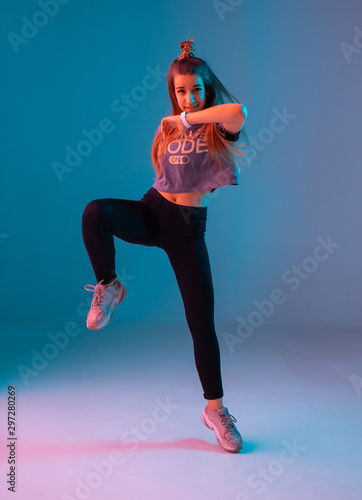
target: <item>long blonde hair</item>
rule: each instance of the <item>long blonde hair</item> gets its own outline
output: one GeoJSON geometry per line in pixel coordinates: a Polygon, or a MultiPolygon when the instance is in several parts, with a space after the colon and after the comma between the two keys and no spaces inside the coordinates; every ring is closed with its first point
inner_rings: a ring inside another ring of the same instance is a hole
{"type": "MultiPolygon", "coordinates": [[[[208,65],[204,60],[193,56],[194,47],[193,40],[181,43],[182,52],[182,56],[174,60],[169,69],[167,79],[168,89],[172,107],[172,115],[179,115],[182,111],[179,106],[175,95],[174,78],[175,74],[188,75],[200,75],[204,82],[206,93],[206,100],[204,109],[211,107],[215,105],[224,104],[224,96],[231,102],[239,102],[234,96],[230,94],[208,65]]],[[[217,123],[205,123],[199,128],[197,136],[205,133],[206,140],[212,159],[218,164],[220,171],[226,163],[231,163],[235,161],[248,165],[255,156],[256,152],[250,143],[244,126],[240,132],[240,141],[233,146],[222,136],[217,123]]],[[[152,148],[152,163],[158,179],[161,174],[161,167],[159,161],[160,156],[164,153],[170,143],[175,140],[180,140],[182,135],[177,128],[171,130],[169,127],[166,137],[163,137],[161,130],[155,136],[152,148]]]]}

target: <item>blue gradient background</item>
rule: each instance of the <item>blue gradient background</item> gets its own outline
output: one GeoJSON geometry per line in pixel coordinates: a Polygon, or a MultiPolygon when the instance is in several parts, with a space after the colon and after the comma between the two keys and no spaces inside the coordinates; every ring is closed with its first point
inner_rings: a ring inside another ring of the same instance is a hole
{"type": "MultiPolygon", "coordinates": [[[[166,77],[122,120],[111,109],[112,102],[141,84],[149,66],[166,72],[173,59],[179,55],[179,42],[193,37],[198,56],[206,59],[229,91],[248,107],[247,131],[251,140],[268,128],[276,108],[297,116],[258,151],[257,157],[242,174],[240,185],[218,189],[210,200],[206,238],[212,266],[215,292],[215,320],[235,322],[237,317],[246,318],[255,308],[253,301],[265,301],[276,287],[284,292],[287,300],[276,308],[264,324],[334,324],[361,325],[361,182],[362,50],[352,54],[349,63],[340,48],[342,41],[354,45],[354,26],[361,26],[361,2],[329,0],[242,2],[219,16],[211,1],[154,2],[70,1],[26,44],[21,44],[17,55],[8,40],[8,32],[21,33],[23,15],[29,19],[40,9],[36,1],[1,2],[1,113],[2,117],[0,205],[1,313],[4,322],[75,318],[77,305],[92,297],[83,285],[96,283],[81,236],[81,217],[86,204],[95,198],[116,198],[139,199],[152,186],[154,174],[150,154],[154,133],[162,117],[171,113],[166,77]],[[111,119],[115,129],[59,183],[51,165],[53,161],[65,162],[67,144],[73,148],[83,139],[82,129],[95,129],[103,118],[111,119]],[[281,281],[283,273],[314,254],[318,237],[326,239],[328,235],[340,246],[294,291],[281,281]]],[[[132,245],[116,239],[118,277],[122,280],[122,267],[128,276],[128,294],[119,320],[142,322],[183,321],[185,312],[173,272],[165,254],[160,249],[132,245]]]]}
{"type": "Polygon", "coordinates": [[[21,34],[23,20],[42,10],[36,0],[0,2],[2,75],[0,79],[2,130],[0,141],[1,174],[0,181],[0,498],[13,498],[6,485],[8,385],[16,387],[16,447],[17,500],[67,500],[79,497],[77,483],[96,478],[94,464],[110,460],[111,453],[120,451],[126,460],[88,496],[95,499],[250,500],[261,497],[270,500],[361,500],[361,291],[361,127],[362,35],[356,38],[355,26],[362,31],[361,0],[242,0],[222,0],[229,9],[218,15],[212,0],[170,2],[69,0],[16,54],[7,38],[10,32],[21,34]],[[115,238],[117,271],[128,292],[125,301],[117,308],[110,324],[99,333],[86,330],[86,316],[93,296],[83,286],[96,283],[81,234],[82,211],[92,199],[113,197],[139,200],[152,185],[155,176],[150,156],[153,137],[160,120],[171,111],[165,77],[139,101],[123,121],[110,107],[123,94],[134,94],[151,68],[165,72],[180,52],[179,43],[193,37],[198,55],[206,59],[227,88],[249,111],[246,127],[251,142],[258,143],[257,156],[242,173],[240,185],[220,188],[210,197],[206,237],[214,280],[216,329],[220,345],[225,404],[235,418],[244,441],[243,453],[233,456],[220,447],[213,432],[202,424],[200,417],[206,403],[199,383],[181,296],[167,256],[161,249],[128,244],[115,238]],[[64,163],[68,145],[74,149],[83,138],[82,129],[93,130],[107,117],[115,127],[60,183],[52,167],[53,161],[64,163]],[[311,271],[295,290],[281,278],[297,265],[310,266],[320,239],[340,245],[311,271]],[[254,301],[263,303],[279,288],[286,299],[267,316],[258,312],[254,301]],[[170,401],[177,408],[162,423],[151,419],[160,402],[170,401]],[[287,453],[288,463],[279,462],[286,445],[296,442],[301,450],[297,456],[287,453]],[[136,426],[145,432],[134,451],[127,438],[136,426]],[[283,126],[274,113],[283,111],[296,116],[283,126]],[[245,334],[245,327],[262,318],[255,335],[245,334]],[[340,44],[350,44],[351,58],[345,57],[340,44]]]}

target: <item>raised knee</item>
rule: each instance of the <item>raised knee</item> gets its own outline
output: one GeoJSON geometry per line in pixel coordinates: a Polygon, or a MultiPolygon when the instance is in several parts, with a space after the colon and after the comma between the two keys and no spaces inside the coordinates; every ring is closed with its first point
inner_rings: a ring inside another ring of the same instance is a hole
{"type": "Polygon", "coordinates": [[[102,214],[102,200],[98,199],[92,201],[87,204],[83,212],[83,213],[82,217],[83,221],[87,219],[93,219],[98,216],[102,214]]]}

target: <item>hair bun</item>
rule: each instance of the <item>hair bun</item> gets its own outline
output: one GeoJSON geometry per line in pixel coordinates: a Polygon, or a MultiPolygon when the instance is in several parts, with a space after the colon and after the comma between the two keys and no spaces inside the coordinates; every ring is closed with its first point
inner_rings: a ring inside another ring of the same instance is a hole
{"type": "Polygon", "coordinates": [[[189,40],[181,43],[180,45],[182,52],[182,54],[179,58],[178,56],[178,60],[180,60],[184,58],[193,57],[194,55],[195,49],[194,40],[189,40]]]}

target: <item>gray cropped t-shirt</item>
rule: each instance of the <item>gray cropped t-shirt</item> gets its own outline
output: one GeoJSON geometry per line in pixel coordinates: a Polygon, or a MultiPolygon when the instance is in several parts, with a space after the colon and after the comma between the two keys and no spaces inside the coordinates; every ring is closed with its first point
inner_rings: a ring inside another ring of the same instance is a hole
{"type": "MultiPolygon", "coordinates": [[[[214,191],[218,187],[229,185],[239,185],[239,169],[237,164],[234,159],[233,164],[229,164],[223,163],[223,169],[220,171],[218,164],[212,160],[211,156],[208,150],[205,134],[197,135],[197,133],[202,124],[192,125],[186,134],[186,139],[178,140],[171,142],[165,152],[160,159],[160,163],[162,170],[161,176],[154,182],[153,187],[158,190],[170,193],[191,192],[206,190],[214,191]]],[[[236,142],[239,138],[240,132],[233,134],[226,131],[220,122],[219,129],[224,138],[231,142],[236,142]]],[[[155,136],[161,128],[161,124],[157,130],[155,136]]]]}

